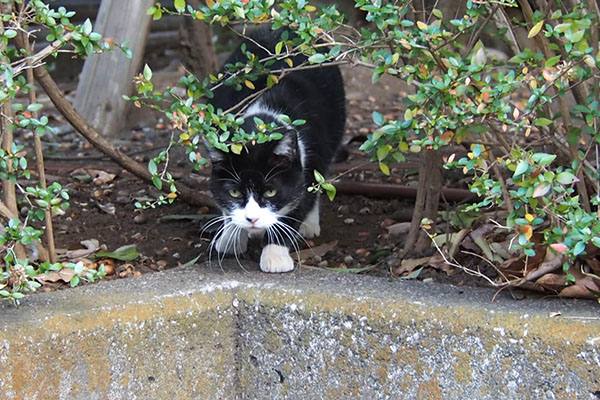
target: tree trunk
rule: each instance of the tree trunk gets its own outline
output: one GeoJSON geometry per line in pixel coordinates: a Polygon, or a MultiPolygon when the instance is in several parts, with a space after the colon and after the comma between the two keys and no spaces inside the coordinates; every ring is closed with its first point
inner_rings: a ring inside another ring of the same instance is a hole
{"type": "Polygon", "coordinates": [[[123,99],[121,95],[131,95],[133,87],[132,78],[140,70],[144,48],[150,26],[151,18],[146,12],[148,8],[154,4],[154,0],[131,0],[124,2],[120,0],[103,0],[98,13],[94,30],[118,42],[129,40],[129,47],[134,55],[130,60],[119,50],[104,54],[90,56],[86,61],[80,78],[74,103],[77,111],[98,131],[105,136],[115,138],[119,135],[129,103],[123,99]]]}
{"type": "MultiPolygon", "coordinates": [[[[183,62],[186,68],[197,77],[201,79],[216,71],[217,67],[217,61],[213,39],[212,28],[205,22],[187,17],[182,19],[180,26],[181,49],[183,62]]],[[[201,3],[197,0],[187,0],[189,4],[196,9],[201,3]]]]}
{"type": "Polygon", "coordinates": [[[421,228],[421,222],[423,218],[427,218],[432,221],[430,224],[432,233],[435,229],[435,222],[437,218],[437,214],[441,189],[441,167],[442,163],[441,156],[438,152],[432,149],[426,149],[421,152],[421,163],[419,171],[419,182],[413,217],[411,223],[410,230],[404,248],[404,253],[411,251],[422,252],[431,246],[429,237],[421,228]]]}

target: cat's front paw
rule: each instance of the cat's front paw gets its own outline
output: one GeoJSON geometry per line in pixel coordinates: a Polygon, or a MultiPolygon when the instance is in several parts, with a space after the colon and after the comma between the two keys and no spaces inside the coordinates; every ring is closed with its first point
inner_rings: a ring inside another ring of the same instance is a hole
{"type": "Polygon", "coordinates": [[[319,223],[314,224],[310,224],[306,222],[305,222],[300,225],[299,230],[300,234],[305,238],[307,239],[311,239],[320,236],[320,227],[319,223]]]}
{"type": "Polygon", "coordinates": [[[300,226],[299,229],[300,234],[305,238],[310,239],[320,236],[319,206],[318,199],[312,209],[308,214],[305,219],[300,226]]]}
{"type": "Polygon", "coordinates": [[[292,271],[294,268],[294,264],[293,260],[289,254],[289,250],[287,247],[273,244],[269,244],[263,248],[260,260],[260,267],[262,271],[272,273],[282,273],[292,271]]]}

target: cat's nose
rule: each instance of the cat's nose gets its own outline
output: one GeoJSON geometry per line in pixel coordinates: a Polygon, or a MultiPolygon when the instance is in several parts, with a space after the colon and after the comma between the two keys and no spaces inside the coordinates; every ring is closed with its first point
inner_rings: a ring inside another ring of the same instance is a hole
{"type": "Polygon", "coordinates": [[[258,218],[256,218],[246,217],[246,220],[252,224],[255,224],[258,220],[258,218]]]}

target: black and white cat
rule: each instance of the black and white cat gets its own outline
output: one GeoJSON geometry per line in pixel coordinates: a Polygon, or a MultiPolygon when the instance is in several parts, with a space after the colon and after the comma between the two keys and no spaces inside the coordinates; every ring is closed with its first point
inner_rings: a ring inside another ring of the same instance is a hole
{"type": "MultiPolygon", "coordinates": [[[[325,174],[341,142],[345,123],[345,98],[342,75],[335,65],[290,72],[277,84],[257,98],[243,113],[245,132],[256,131],[255,116],[267,124],[275,122],[282,127],[283,138],[260,144],[248,144],[240,155],[209,149],[212,164],[211,191],[215,201],[223,213],[223,225],[218,231],[212,243],[218,253],[239,254],[246,251],[248,236],[263,236],[263,247],[260,259],[260,270],[267,272],[287,272],[293,270],[294,262],[289,253],[302,238],[311,238],[320,235],[318,195],[307,190],[314,182],[314,169],[325,174]],[[287,115],[291,120],[302,119],[307,122],[303,125],[294,127],[280,120],[280,115],[287,115]]],[[[237,104],[251,94],[266,87],[266,76],[254,82],[255,90],[244,87],[240,92],[229,86],[222,86],[214,91],[213,106],[225,110],[237,104]]],[[[282,30],[274,31],[267,27],[256,30],[245,41],[246,49],[261,59],[269,54],[264,49],[274,52],[275,44],[281,40],[282,30]]],[[[247,58],[239,47],[225,63],[246,62],[247,58]]],[[[270,70],[285,69],[288,65],[281,60],[270,66],[270,70]]],[[[300,55],[292,58],[294,67],[306,62],[306,57],[300,55]]]]}

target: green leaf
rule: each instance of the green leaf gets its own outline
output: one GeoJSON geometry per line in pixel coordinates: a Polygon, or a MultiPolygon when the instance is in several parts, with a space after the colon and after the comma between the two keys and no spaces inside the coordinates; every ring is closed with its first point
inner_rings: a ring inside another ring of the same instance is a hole
{"type": "Polygon", "coordinates": [[[560,183],[564,185],[569,185],[573,183],[576,179],[575,175],[570,172],[566,171],[557,174],[556,176],[556,180],[560,183]]]}
{"type": "Polygon", "coordinates": [[[136,245],[127,245],[119,248],[112,252],[106,252],[102,251],[95,253],[94,258],[109,258],[118,260],[123,261],[131,261],[135,259],[141,255],[136,249],[136,245]]]}
{"type": "Polygon", "coordinates": [[[83,32],[85,35],[89,35],[92,31],[92,24],[89,18],[85,20],[82,26],[83,32]]]}
{"type": "Polygon", "coordinates": [[[321,53],[318,53],[314,54],[308,58],[308,61],[313,64],[318,64],[323,63],[326,59],[325,55],[321,53]]]}
{"type": "Polygon", "coordinates": [[[314,176],[317,183],[321,183],[325,182],[325,178],[324,177],[321,173],[316,170],[314,170],[314,176]]]}
{"type": "Polygon", "coordinates": [[[148,171],[151,173],[149,174],[156,175],[157,173],[157,166],[154,160],[150,160],[148,163],[148,171]]]}
{"type": "Polygon", "coordinates": [[[377,149],[377,160],[379,161],[383,161],[386,157],[391,149],[391,146],[389,145],[385,145],[380,147],[377,149]]]}
{"type": "Polygon", "coordinates": [[[179,268],[184,268],[190,266],[195,265],[202,255],[201,253],[200,255],[199,255],[191,260],[187,262],[182,265],[179,266],[179,268]]]}
{"type": "Polygon", "coordinates": [[[551,67],[558,63],[560,61],[561,57],[559,54],[558,56],[552,57],[547,60],[546,60],[545,64],[544,64],[546,68],[551,67]]]}
{"type": "Polygon", "coordinates": [[[89,34],[89,39],[93,41],[99,41],[102,37],[101,33],[93,32],[89,34]]]}
{"type": "Polygon", "coordinates": [[[534,123],[535,126],[539,126],[542,127],[547,126],[552,124],[553,122],[552,120],[545,118],[541,117],[543,118],[538,118],[534,123]]]}
{"type": "Polygon", "coordinates": [[[530,165],[527,160],[522,160],[517,166],[513,175],[513,178],[516,178],[524,173],[528,171],[530,165]]]}
{"type": "Polygon", "coordinates": [[[379,165],[380,169],[384,174],[389,176],[390,174],[390,170],[388,165],[382,162],[379,162],[379,165]]]}
{"type": "Polygon", "coordinates": [[[153,79],[152,78],[152,71],[148,65],[149,64],[145,64],[143,71],[143,75],[144,79],[149,80],[153,79]]]}
{"type": "Polygon", "coordinates": [[[544,20],[541,20],[532,27],[528,34],[528,38],[532,38],[536,36],[539,33],[543,26],[544,22],[544,20]]]}
{"type": "Polygon", "coordinates": [[[77,286],[80,282],[80,280],[79,276],[75,275],[71,278],[70,282],[70,286],[73,287],[77,286]]]}
{"type": "Polygon", "coordinates": [[[420,267],[409,274],[408,275],[399,277],[399,279],[407,280],[416,279],[420,274],[424,267],[420,267]]]}
{"type": "Polygon", "coordinates": [[[584,252],[586,245],[586,243],[584,242],[578,242],[575,246],[573,250],[573,254],[576,256],[584,252]]]}
{"type": "Polygon", "coordinates": [[[154,175],[152,178],[152,182],[155,187],[160,190],[162,190],[162,181],[158,175],[154,175]]]}
{"type": "Polygon", "coordinates": [[[329,183],[323,183],[321,187],[325,190],[328,197],[330,201],[333,201],[335,197],[336,193],[336,189],[335,186],[329,183]]]}
{"type": "Polygon", "coordinates": [[[532,160],[541,166],[545,166],[550,164],[551,163],[556,159],[556,155],[544,153],[536,153],[532,155],[532,160]]]}
{"type": "Polygon", "coordinates": [[[376,111],[373,111],[372,116],[373,121],[377,126],[381,126],[383,124],[384,120],[384,118],[382,114],[376,111]]]}
{"type": "Polygon", "coordinates": [[[275,52],[278,56],[281,53],[284,43],[285,42],[281,41],[277,43],[275,47],[275,52]]]}
{"type": "Polygon", "coordinates": [[[184,0],[175,0],[174,2],[174,6],[177,11],[179,12],[183,12],[185,9],[186,5],[186,1],[184,0]]]}
{"type": "Polygon", "coordinates": [[[28,111],[33,112],[39,111],[43,106],[42,104],[36,103],[32,103],[34,104],[30,104],[27,108],[28,111]]]}
{"type": "Polygon", "coordinates": [[[542,183],[535,187],[535,188],[532,195],[533,198],[541,197],[545,195],[550,191],[551,187],[552,186],[548,183],[542,183]]]}
{"type": "Polygon", "coordinates": [[[17,33],[15,30],[11,29],[7,29],[4,33],[4,37],[9,38],[7,39],[11,39],[15,37],[16,37],[17,33]]]}
{"type": "Polygon", "coordinates": [[[239,143],[233,143],[235,144],[231,144],[230,148],[232,153],[239,155],[241,152],[243,148],[243,145],[239,143]]]}

